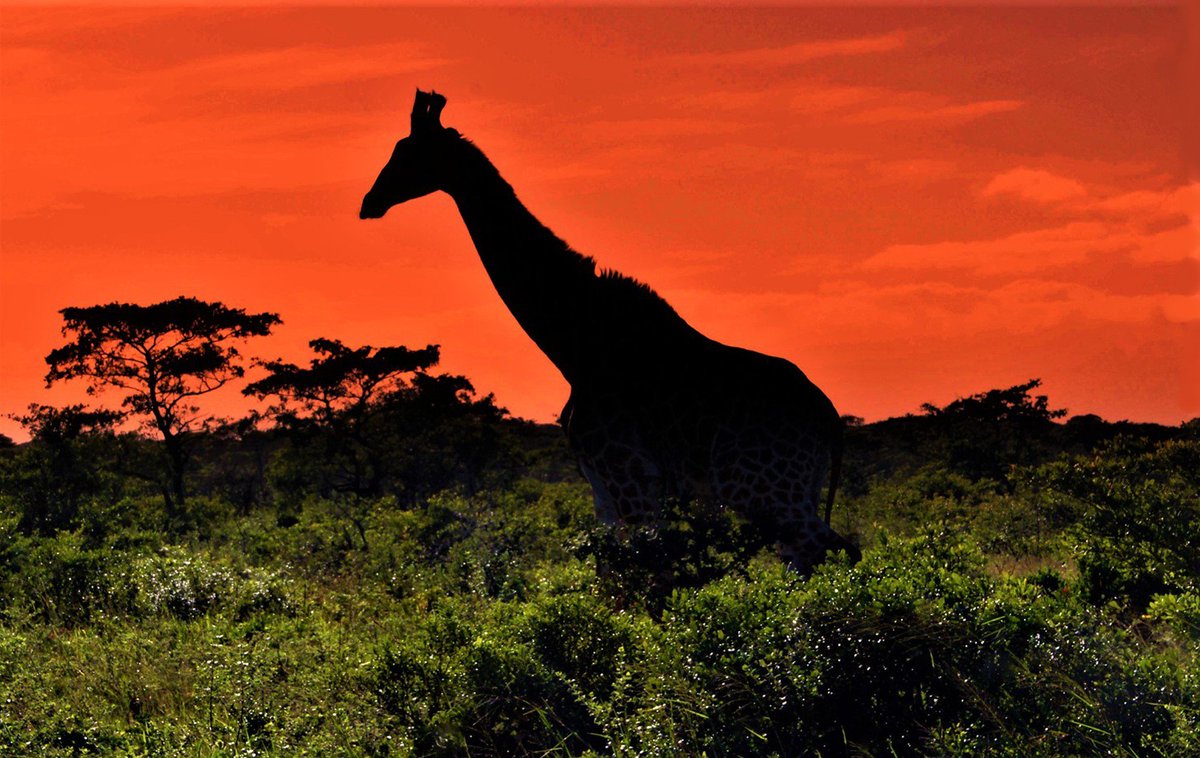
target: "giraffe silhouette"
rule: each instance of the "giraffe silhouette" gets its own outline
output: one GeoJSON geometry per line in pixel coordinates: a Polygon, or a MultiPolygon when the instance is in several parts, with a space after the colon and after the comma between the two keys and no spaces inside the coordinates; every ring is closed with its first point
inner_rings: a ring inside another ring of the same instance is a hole
{"type": "Polygon", "coordinates": [[[401,139],[362,203],[360,218],[380,218],[394,205],[441,190],[455,202],[491,281],[518,323],[570,383],[571,392],[560,419],[583,474],[593,489],[597,517],[621,530],[655,524],[666,498],[704,501],[735,509],[768,529],[782,558],[794,569],[805,574],[831,550],[844,549],[857,561],[860,551],[828,526],[817,511],[827,472],[831,472],[828,504],[832,503],[841,453],[842,422],[831,401],[792,362],[713,341],[692,327],[648,286],[616,272],[599,270],[594,260],[575,252],[530,213],[480,149],[439,120],[447,99],[438,93],[417,91],[411,115],[410,134],[401,139]]]}

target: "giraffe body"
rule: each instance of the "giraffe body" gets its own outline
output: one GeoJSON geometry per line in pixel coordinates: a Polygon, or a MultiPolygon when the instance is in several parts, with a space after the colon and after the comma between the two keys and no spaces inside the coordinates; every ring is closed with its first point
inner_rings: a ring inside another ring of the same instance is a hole
{"type": "Polygon", "coordinates": [[[393,205],[440,190],[452,195],[487,271],[512,315],[568,380],[572,391],[561,418],[572,450],[594,492],[599,518],[621,527],[655,524],[665,499],[700,500],[735,509],[771,529],[784,560],[805,573],[831,550],[846,549],[855,559],[859,552],[818,517],[818,504],[827,474],[840,458],[842,423],[832,403],[796,366],[785,360],[718,343],[695,330],[647,286],[619,274],[598,271],[594,261],[573,251],[529,213],[480,150],[438,120],[445,100],[440,94],[417,92],[409,136],[398,143],[392,157],[363,201],[362,218],[380,217],[393,205]]]}
{"type": "Polygon", "coordinates": [[[655,525],[664,500],[703,501],[735,509],[774,534],[781,554],[797,570],[806,571],[830,549],[858,551],[829,528],[817,515],[821,492],[840,444],[841,422],[831,402],[795,366],[784,360],[706,340],[693,346],[694,355],[686,359],[671,353],[666,364],[645,368],[624,382],[618,380],[599,386],[575,387],[561,417],[571,448],[595,494],[597,514],[603,521],[619,526],[655,525]]]}

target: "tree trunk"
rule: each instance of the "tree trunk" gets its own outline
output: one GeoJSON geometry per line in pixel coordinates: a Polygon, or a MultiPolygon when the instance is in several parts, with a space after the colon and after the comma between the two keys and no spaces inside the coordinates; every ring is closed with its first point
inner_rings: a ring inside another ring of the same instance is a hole
{"type": "Polygon", "coordinates": [[[164,445],[166,453],[167,475],[164,490],[168,523],[174,527],[182,526],[186,515],[186,497],[184,477],[188,456],[181,439],[177,435],[164,436],[164,445]]]}

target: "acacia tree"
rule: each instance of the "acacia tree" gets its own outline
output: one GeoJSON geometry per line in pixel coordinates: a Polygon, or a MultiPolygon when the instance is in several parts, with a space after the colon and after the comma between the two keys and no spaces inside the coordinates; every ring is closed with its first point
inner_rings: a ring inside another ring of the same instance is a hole
{"type": "Polygon", "coordinates": [[[25,532],[49,534],[58,529],[67,529],[76,527],[81,506],[85,501],[106,495],[112,499],[120,490],[119,480],[112,474],[119,454],[113,431],[124,415],[116,411],[88,409],[79,404],[59,408],[31,403],[25,416],[13,416],[31,435],[30,443],[19,447],[4,465],[0,463],[0,487],[18,506],[20,528],[25,532]]]}
{"type": "Polygon", "coordinates": [[[419,374],[439,362],[439,349],[435,344],[416,350],[401,346],[375,348],[369,345],[352,348],[335,339],[317,338],[308,343],[316,355],[306,367],[279,360],[263,362],[262,366],[270,372],[268,376],[247,386],[242,393],[264,399],[271,396],[277,400],[270,411],[282,426],[303,434],[306,440],[317,447],[319,465],[306,466],[310,473],[322,473],[321,490],[377,495],[382,469],[380,458],[382,439],[369,433],[367,426],[384,407],[383,400],[410,387],[404,375],[419,374]]]}
{"type": "Polygon", "coordinates": [[[245,374],[236,343],[254,336],[264,336],[281,321],[276,313],[250,313],[218,303],[183,296],[151,305],[120,303],[62,309],[64,335],[69,341],[46,356],[48,366],[47,383],[78,378],[88,381],[87,392],[93,395],[110,388],[124,393],[122,406],[162,439],[165,469],[159,481],[170,519],[175,522],[182,514],[185,501],[185,474],[191,461],[190,436],[209,427],[212,420],[195,403],[196,398],[210,393],[245,374]]]}
{"type": "Polygon", "coordinates": [[[349,347],[337,340],[317,339],[309,343],[316,355],[305,367],[278,360],[262,364],[271,374],[245,388],[244,393],[276,401],[271,411],[281,427],[290,432],[290,451],[275,468],[276,490],[293,492],[314,491],[324,496],[347,495],[346,502],[392,493],[411,504],[436,491],[457,485],[474,492],[505,455],[514,455],[500,429],[507,411],[495,405],[492,394],[477,398],[470,382],[463,376],[427,373],[440,358],[436,344],[418,350],[404,347],[349,347]]]}
{"type": "Polygon", "coordinates": [[[1066,415],[1067,409],[1051,409],[1047,395],[1030,393],[1041,386],[1041,380],[1035,378],[1009,388],[991,390],[955,400],[944,407],[928,404],[922,406],[925,415],[932,420],[935,434],[934,452],[958,471],[976,480],[986,477],[1003,484],[1011,466],[1036,464],[1050,455],[1049,440],[1055,429],[1055,421],[1066,415]]]}
{"type": "Polygon", "coordinates": [[[242,393],[260,398],[274,396],[278,402],[273,411],[282,423],[294,425],[305,419],[330,428],[340,425],[359,428],[377,404],[377,399],[407,386],[402,375],[422,372],[439,363],[439,346],[431,345],[415,350],[400,346],[375,348],[369,344],[353,349],[334,339],[319,338],[309,341],[309,347],[318,355],[305,367],[279,360],[261,362],[270,374],[265,378],[247,386],[242,393]]]}

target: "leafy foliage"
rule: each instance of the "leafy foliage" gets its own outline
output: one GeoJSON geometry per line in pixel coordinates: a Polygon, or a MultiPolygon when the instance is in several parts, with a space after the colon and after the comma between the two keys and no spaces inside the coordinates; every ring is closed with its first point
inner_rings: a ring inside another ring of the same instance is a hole
{"type": "Polygon", "coordinates": [[[342,425],[357,429],[374,410],[378,397],[400,391],[405,385],[402,375],[427,370],[440,359],[438,346],[431,345],[417,351],[401,346],[377,348],[367,345],[352,349],[337,340],[318,338],[308,344],[317,355],[306,368],[280,360],[263,362],[263,366],[270,372],[269,376],[251,384],[243,390],[244,394],[260,397],[277,397],[279,404],[274,413],[280,423],[295,425],[305,420],[330,428],[342,425]]]}
{"type": "Polygon", "coordinates": [[[1071,526],[1072,546],[1086,591],[1094,601],[1118,600],[1135,612],[1145,609],[1156,594],[1200,591],[1200,542],[1197,538],[1197,526],[1200,522],[1200,444],[1179,441],[1153,445],[1124,438],[1101,448],[1093,454],[1065,459],[1033,471],[1030,478],[1053,507],[1072,513],[1076,522],[1071,526]]]}
{"type": "Polygon", "coordinates": [[[114,411],[89,410],[80,405],[57,408],[36,404],[30,406],[27,414],[18,419],[31,435],[31,442],[0,461],[0,474],[12,495],[22,531],[46,534],[79,526],[80,509],[98,502],[113,503],[124,489],[115,472],[116,462],[113,428],[123,416],[114,411]]]}
{"type": "Polygon", "coordinates": [[[931,442],[935,446],[934,457],[945,460],[951,469],[971,479],[990,478],[997,481],[1004,481],[1011,467],[1038,462],[1046,457],[1047,451],[1043,441],[1053,427],[1053,420],[1066,415],[1066,409],[1050,409],[1047,396],[1029,394],[1041,384],[1040,379],[1032,379],[1025,383],[1005,389],[991,390],[956,400],[943,407],[925,403],[923,410],[933,421],[931,442]]]}
{"type": "MultiPolygon", "coordinates": [[[[1041,383],[1039,379],[1031,380],[1009,388],[991,390],[957,399],[943,407],[928,403],[922,406],[923,415],[908,415],[868,425],[850,423],[848,428],[845,490],[852,494],[864,494],[873,478],[911,474],[917,469],[935,464],[972,481],[987,479],[1006,489],[1011,467],[1045,462],[1072,444],[1068,430],[1054,421],[1066,415],[1066,410],[1050,408],[1048,396],[1031,394],[1041,383]]],[[[1104,437],[1109,426],[1101,422],[1100,427],[1078,426],[1070,429],[1070,433],[1091,434],[1094,442],[1104,437]]]]}
{"type": "Polygon", "coordinates": [[[89,394],[110,386],[126,392],[123,405],[135,414],[151,417],[152,427],[161,433],[178,433],[191,429],[197,421],[191,399],[215,390],[245,373],[237,362],[238,350],[230,341],[265,335],[281,320],[273,313],[248,314],[241,309],[184,297],[147,306],[121,303],[62,309],[64,335],[71,341],[48,354],[48,382],[78,378],[87,379],[89,394]]]}

